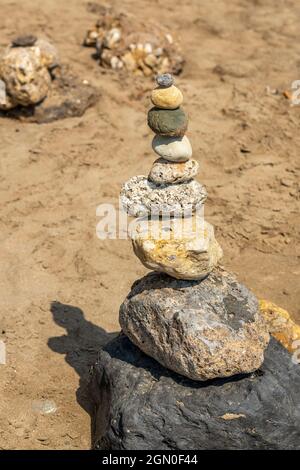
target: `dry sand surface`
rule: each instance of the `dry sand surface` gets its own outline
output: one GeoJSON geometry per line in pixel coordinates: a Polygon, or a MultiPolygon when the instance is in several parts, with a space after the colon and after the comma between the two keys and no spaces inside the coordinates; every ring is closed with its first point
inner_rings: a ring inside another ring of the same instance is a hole
{"type": "MultiPolygon", "coordinates": [[[[0,48],[4,47],[18,33],[47,34],[58,47],[64,62],[70,65],[80,77],[89,81],[101,91],[101,100],[82,117],[41,125],[0,119],[1,268],[0,277],[1,303],[1,336],[7,346],[7,364],[0,366],[0,447],[7,449],[69,449],[90,447],[90,419],[85,387],[89,369],[96,357],[98,349],[118,330],[118,308],[134,280],[146,273],[126,240],[99,240],[96,236],[96,206],[104,202],[116,202],[122,182],[136,174],[147,174],[154,156],[151,150],[152,132],[146,127],[146,113],[152,80],[144,79],[144,94],[136,93],[134,78],[120,79],[116,73],[102,70],[91,57],[92,49],[80,47],[86,31],[97,19],[97,15],[88,10],[85,0],[1,1],[0,48]],[[58,411],[48,414],[38,413],[38,400],[54,400],[58,411]]],[[[183,91],[190,118],[189,136],[202,168],[198,179],[207,187],[209,195],[205,213],[208,221],[215,225],[217,237],[224,249],[224,266],[231,270],[261,298],[266,298],[287,309],[296,320],[300,320],[299,275],[299,180],[300,106],[292,106],[281,92],[290,89],[293,81],[300,78],[299,0],[185,0],[176,4],[170,0],[112,1],[114,6],[142,17],[162,22],[181,35],[186,66],[177,83],[183,91]]]]}

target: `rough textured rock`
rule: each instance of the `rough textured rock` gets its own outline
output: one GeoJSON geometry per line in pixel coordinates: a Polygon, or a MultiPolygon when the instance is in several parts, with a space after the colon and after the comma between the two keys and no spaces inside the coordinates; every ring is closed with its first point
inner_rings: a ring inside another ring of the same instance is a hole
{"type": "Polygon", "coordinates": [[[94,367],[90,388],[90,393],[94,401],[93,434],[94,447],[101,449],[151,450],[238,449],[300,449],[300,367],[292,363],[290,355],[273,337],[265,355],[265,360],[260,370],[250,375],[197,383],[166,370],[155,361],[145,355],[124,336],[120,335],[106,346],[94,367]]]}
{"type": "Polygon", "coordinates": [[[134,252],[146,268],[165,273],[177,279],[198,280],[202,279],[209,274],[218,263],[222,256],[222,250],[214,236],[214,228],[202,218],[190,217],[182,219],[177,218],[169,220],[159,219],[149,221],[143,220],[135,226],[136,230],[132,237],[132,241],[134,252]]]}
{"type": "Polygon", "coordinates": [[[181,92],[175,85],[168,87],[158,87],[153,90],[151,96],[151,100],[154,106],[164,109],[176,109],[182,104],[183,100],[183,96],[181,92]]]}
{"type": "Polygon", "coordinates": [[[120,195],[122,204],[124,208],[131,216],[137,217],[141,217],[151,214],[159,214],[182,215],[184,211],[189,212],[195,210],[203,204],[207,196],[206,190],[201,184],[194,180],[189,182],[171,185],[162,185],[158,186],[150,181],[143,175],[133,177],[123,185],[120,195]]]}
{"type": "Polygon", "coordinates": [[[172,162],[182,162],[186,161],[192,157],[192,148],[189,140],[187,136],[179,137],[168,137],[157,135],[152,139],[152,147],[155,153],[156,153],[161,157],[166,159],[172,162]]]}
{"type": "Polygon", "coordinates": [[[174,137],[180,137],[184,136],[188,126],[188,118],[186,114],[182,108],[172,109],[162,109],[154,107],[149,110],[148,115],[148,124],[152,131],[160,135],[174,137]]]}
{"type": "Polygon", "coordinates": [[[43,63],[40,49],[34,46],[32,47],[16,47],[8,48],[1,59],[0,66],[0,78],[6,83],[6,91],[17,104],[24,106],[28,106],[36,104],[40,102],[47,96],[51,82],[51,78],[48,70],[43,63]]]}
{"type": "Polygon", "coordinates": [[[68,70],[63,67],[53,70],[52,74],[54,78],[51,85],[51,90],[47,97],[42,102],[35,106],[26,107],[17,107],[1,115],[7,116],[24,121],[29,122],[45,123],[70,117],[82,116],[87,109],[95,104],[99,98],[99,94],[95,88],[88,84],[82,83],[78,78],[73,76],[68,70]]]}
{"type": "Polygon", "coordinates": [[[295,323],[291,318],[287,311],[279,307],[273,303],[265,300],[260,300],[260,309],[268,325],[269,330],[272,335],[286,348],[292,353],[300,347],[300,326],[295,323]]]}
{"type": "Polygon", "coordinates": [[[149,180],[157,184],[161,184],[168,183],[168,184],[184,182],[189,181],[194,178],[197,174],[199,169],[199,163],[195,160],[189,160],[185,162],[181,162],[175,163],[162,158],[158,158],[153,164],[148,177],[149,180]]]}
{"type": "Polygon", "coordinates": [[[194,380],[205,380],[214,378],[231,376],[236,374],[252,372],[259,368],[263,361],[263,354],[269,339],[267,326],[259,311],[257,299],[246,287],[239,283],[234,276],[224,271],[215,270],[202,281],[184,281],[176,280],[164,274],[152,273],[135,282],[129,294],[121,306],[119,319],[121,327],[133,343],[164,366],[194,380]]]}

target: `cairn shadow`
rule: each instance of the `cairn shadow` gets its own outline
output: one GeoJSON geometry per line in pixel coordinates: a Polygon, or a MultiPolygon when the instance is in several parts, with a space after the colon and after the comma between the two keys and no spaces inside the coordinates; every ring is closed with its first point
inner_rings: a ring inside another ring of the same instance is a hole
{"type": "Polygon", "coordinates": [[[74,369],[79,377],[79,384],[76,393],[76,398],[79,405],[92,417],[93,405],[89,396],[88,387],[91,369],[97,358],[100,349],[104,347],[112,338],[116,337],[117,333],[108,333],[102,328],[85,319],[84,313],[80,308],[55,301],[51,303],[50,311],[52,312],[54,322],[61,327],[65,328],[66,333],[61,336],[48,338],[48,347],[54,352],[65,356],[65,360],[68,365],[74,369]]]}

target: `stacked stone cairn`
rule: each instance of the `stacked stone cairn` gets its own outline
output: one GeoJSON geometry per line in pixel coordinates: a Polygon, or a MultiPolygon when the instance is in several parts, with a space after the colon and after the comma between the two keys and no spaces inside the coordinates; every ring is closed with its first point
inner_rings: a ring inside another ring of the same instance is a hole
{"type": "Polygon", "coordinates": [[[46,98],[49,92],[52,78],[51,71],[59,65],[59,59],[57,50],[50,42],[45,39],[30,35],[16,37],[5,50],[0,59],[0,110],[8,111],[19,106],[27,107],[36,105],[46,98]]]}
{"type": "Polygon", "coordinates": [[[194,179],[199,169],[199,163],[192,158],[192,148],[187,136],[188,118],[182,107],[183,94],[175,85],[171,74],[163,74],[156,77],[157,85],[150,96],[154,106],[148,111],[148,125],[155,134],[152,143],[153,150],[159,157],[153,164],[148,176],[135,176],[125,183],[121,192],[121,202],[128,213],[136,219],[130,234],[135,254],[146,267],[155,271],[136,282],[120,309],[120,323],[123,331],[134,344],[165,367],[191,379],[201,381],[255,371],[261,366],[269,339],[268,329],[260,313],[257,299],[247,288],[239,283],[234,276],[218,266],[223,251],[214,237],[214,228],[203,218],[203,205],[207,196],[205,188],[194,179]]]}

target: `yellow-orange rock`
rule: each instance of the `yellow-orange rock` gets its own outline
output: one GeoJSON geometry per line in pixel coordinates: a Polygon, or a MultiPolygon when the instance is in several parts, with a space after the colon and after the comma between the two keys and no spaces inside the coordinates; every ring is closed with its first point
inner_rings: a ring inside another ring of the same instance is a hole
{"type": "Polygon", "coordinates": [[[167,88],[163,87],[158,87],[153,90],[151,96],[151,100],[154,105],[159,108],[166,109],[176,109],[182,104],[183,100],[183,96],[180,90],[175,86],[173,85],[167,88]]]}
{"type": "Polygon", "coordinates": [[[295,341],[300,340],[300,326],[295,323],[290,317],[289,313],[285,310],[279,307],[273,303],[265,300],[260,300],[260,309],[268,325],[270,333],[291,353],[295,351],[295,341]]]}

